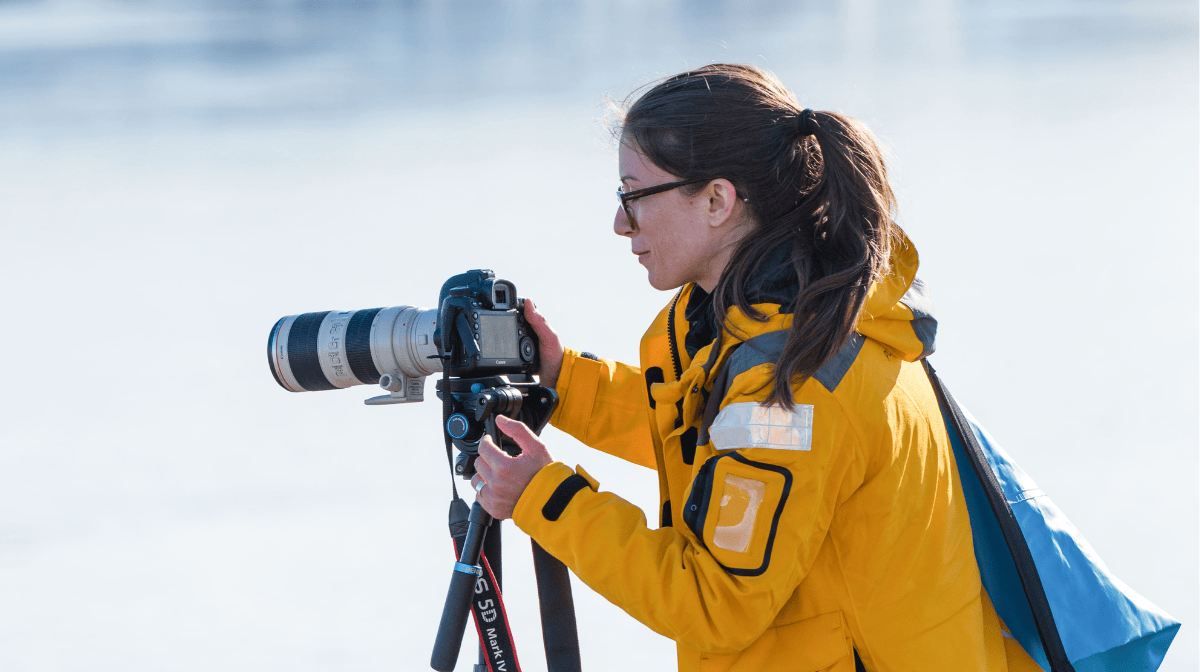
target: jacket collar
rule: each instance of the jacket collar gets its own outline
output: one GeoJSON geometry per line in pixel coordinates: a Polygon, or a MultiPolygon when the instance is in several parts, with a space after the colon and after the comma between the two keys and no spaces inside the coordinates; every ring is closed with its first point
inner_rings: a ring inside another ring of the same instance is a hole
{"type": "MultiPolygon", "coordinates": [[[[765,323],[749,318],[736,307],[731,307],[726,313],[726,323],[731,333],[723,336],[719,353],[712,350],[717,334],[711,296],[694,283],[684,288],[686,331],[677,347],[683,347],[691,361],[688,368],[701,362],[707,376],[733,345],[761,334],[790,328],[792,323],[791,307],[799,287],[786,250],[776,249],[762,266],[767,269],[751,287],[749,294],[755,308],[767,318],[765,323]]],[[[902,359],[915,361],[933,352],[937,321],[933,316],[927,288],[916,276],[919,260],[915,246],[902,231],[900,238],[893,247],[888,274],[870,288],[856,331],[880,343],[902,359]]]]}
{"type": "MultiPolygon", "coordinates": [[[[772,312],[790,312],[795,298],[799,290],[799,283],[790,261],[790,249],[781,247],[773,250],[764,258],[760,266],[763,271],[751,279],[746,293],[752,305],[772,305],[772,312]]],[[[684,314],[689,326],[683,344],[689,357],[694,358],[699,349],[712,342],[717,336],[716,318],[711,295],[698,285],[692,284],[684,314]]]]}

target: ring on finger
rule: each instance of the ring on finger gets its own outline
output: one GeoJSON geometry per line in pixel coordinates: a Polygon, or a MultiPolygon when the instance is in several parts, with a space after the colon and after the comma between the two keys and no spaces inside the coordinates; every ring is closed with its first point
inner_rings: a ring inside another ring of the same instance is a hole
{"type": "Polygon", "coordinates": [[[481,480],[474,485],[474,489],[477,493],[481,492],[486,485],[486,481],[481,480]]]}

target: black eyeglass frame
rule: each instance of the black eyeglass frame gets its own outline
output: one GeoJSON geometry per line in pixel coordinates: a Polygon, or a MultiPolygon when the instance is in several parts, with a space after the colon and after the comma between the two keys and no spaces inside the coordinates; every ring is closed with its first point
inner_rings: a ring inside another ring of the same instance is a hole
{"type": "Polygon", "coordinates": [[[687,185],[709,182],[716,178],[695,178],[662,184],[628,192],[623,192],[622,187],[618,187],[616,194],[629,222],[636,227],[636,221],[629,206],[630,202],[639,198],[669,191],[687,185]]]}

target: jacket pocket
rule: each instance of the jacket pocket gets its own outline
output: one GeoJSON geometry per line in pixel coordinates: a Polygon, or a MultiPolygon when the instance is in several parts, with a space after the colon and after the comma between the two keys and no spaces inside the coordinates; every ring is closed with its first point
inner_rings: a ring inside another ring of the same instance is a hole
{"type": "MultiPolygon", "coordinates": [[[[769,629],[768,633],[774,632],[782,650],[788,648],[792,649],[786,657],[794,661],[791,667],[782,669],[811,670],[823,672],[854,672],[853,648],[842,614],[839,610],[769,629]]],[[[775,669],[770,667],[762,667],[763,671],[775,669]]]]}
{"type": "Polygon", "coordinates": [[[742,652],[725,656],[701,656],[700,670],[707,672],[855,672],[855,667],[852,646],[842,614],[838,611],[819,615],[795,622],[768,628],[761,637],[742,652]]]}
{"type": "Polygon", "coordinates": [[[724,569],[731,574],[739,576],[760,576],[768,570],[776,534],[792,483],[792,475],[786,467],[751,460],[734,451],[711,457],[698,470],[682,513],[686,526],[724,569]]]}

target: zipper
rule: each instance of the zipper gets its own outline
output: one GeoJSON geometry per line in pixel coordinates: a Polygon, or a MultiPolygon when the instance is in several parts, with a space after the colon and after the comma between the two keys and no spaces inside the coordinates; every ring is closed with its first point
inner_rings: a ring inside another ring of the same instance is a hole
{"type": "Polygon", "coordinates": [[[671,349],[672,361],[674,369],[675,378],[676,382],[682,379],[682,373],[681,360],[679,355],[676,335],[675,324],[676,308],[685,288],[681,288],[673,301],[669,312],[667,330],[671,349]]]}

